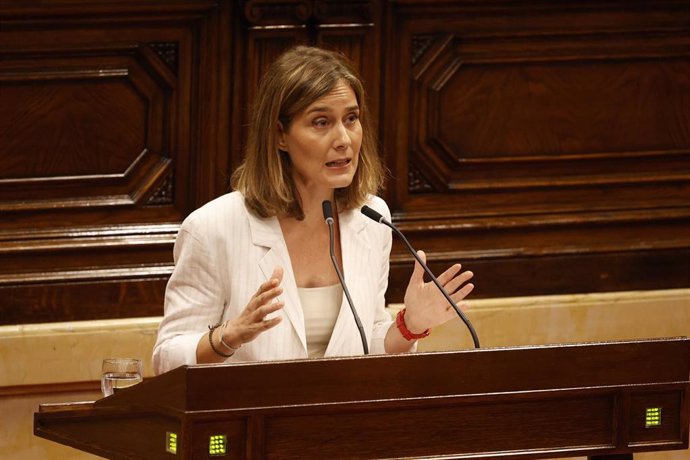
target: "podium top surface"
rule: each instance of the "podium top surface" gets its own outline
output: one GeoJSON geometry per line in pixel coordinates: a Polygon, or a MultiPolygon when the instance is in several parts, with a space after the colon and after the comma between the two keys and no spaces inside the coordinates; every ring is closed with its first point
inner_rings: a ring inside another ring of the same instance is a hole
{"type": "Polygon", "coordinates": [[[163,408],[175,412],[214,410],[229,410],[311,404],[352,403],[362,401],[445,397],[505,393],[690,382],[690,339],[684,337],[636,341],[569,344],[441,352],[285,361],[184,366],[95,402],[96,407],[115,407],[123,404],[163,408]]]}

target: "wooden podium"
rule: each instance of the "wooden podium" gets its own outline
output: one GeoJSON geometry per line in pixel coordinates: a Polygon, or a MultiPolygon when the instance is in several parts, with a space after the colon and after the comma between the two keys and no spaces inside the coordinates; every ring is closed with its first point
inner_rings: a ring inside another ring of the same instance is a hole
{"type": "Polygon", "coordinates": [[[471,350],[467,351],[223,365],[184,366],[95,402],[41,405],[33,423],[36,435],[111,459],[266,459],[479,458],[544,458],[587,456],[594,458],[631,459],[634,452],[688,448],[690,417],[690,338],[675,338],[655,340],[471,350]]]}

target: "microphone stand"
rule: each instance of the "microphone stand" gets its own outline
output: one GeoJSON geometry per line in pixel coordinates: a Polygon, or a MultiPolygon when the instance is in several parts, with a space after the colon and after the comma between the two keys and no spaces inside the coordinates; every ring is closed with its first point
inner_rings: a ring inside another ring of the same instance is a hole
{"type": "Polygon", "coordinates": [[[329,229],[329,237],[330,257],[342,287],[353,316],[361,338],[364,354],[368,356],[369,352],[365,332],[359,317],[354,307],[354,304],[351,298],[335,255],[334,242],[334,220],[330,201],[327,200],[322,203],[324,217],[329,229]]]}
{"type": "Polygon", "coordinates": [[[475,348],[480,348],[479,340],[475,330],[468,318],[460,309],[427,266],[421,259],[402,232],[394,225],[388,221],[379,213],[365,205],[362,207],[361,212],[373,220],[389,227],[402,239],[410,253],[411,253],[446,299],[467,327],[472,337],[475,348]]]}

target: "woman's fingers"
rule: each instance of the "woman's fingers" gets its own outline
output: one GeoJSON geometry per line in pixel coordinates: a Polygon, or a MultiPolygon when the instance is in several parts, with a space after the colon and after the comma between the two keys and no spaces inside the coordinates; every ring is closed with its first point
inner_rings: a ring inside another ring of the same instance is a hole
{"type": "Polygon", "coordinates": [[[280,315],[267,319],[266,316],[283,308],[284,304],[276,299],[283,291],[280,285],[283,275],[283,271],[281,267],[277,266],[268,280],[261,284],[241,314],[230,322],[230,327],[226,327],[230,342],[240,344],[249,342],[253,340],[261,333],[275,326],[281,322],[282,318],[280,315]]]}
{"type": "Polygon", "coordinates": [[[283,276],[283,270],[281,266],[276,266],[268,280],[261,284],[255,293],[254,297],[258,297],[260,295],[264,292],[269,290],[277,286],[281,283],[283,276]]]}
{"type": "Polygon", "coordinates": [[[251,341],[259,334],[277,325],[283,319],[280,315],[267,319],[266,316],[283,308],[284,304],[281,302],[273,302],[263,305],[253,310],[248,307],[243,313],[232,322],[233,326],[232,328],[240,339],[241,343],[245,343],[251,341]]]}
{"type": "Polygon", "coordinates": [[[282,281],[283,273],[283,268],[279,266],[276,266],[273,271],[269,279],[269,280],[274,279],[276,280],[278,284],[282,281]]]}
{"type": "Polygon", "coordinates": [[[253,314],[255,319],[255,321],[259,321],[263,320],[268,315],[276,311],[281,309],[285,305],[281,302],[272,302],[267,304],[263,305],[255,310],[253,314]]]}
{"type": "Polygon", "coordinates": [[[283,270],[281,266],[276,266],[273,271],[270,278],[259,286],[256,292],[247,306],[255,309],[275,298],[282,293],[282,289],[280,285],[283,275],[283,270]]]}
{"type": "MultiPolygon", "coordinates": [[[[457,313],[435,286],[433,282],[424,282],[421,267],[416,263],[413,273],[405,293],[404,302],[407,309],[406,322],[416,323],[416,328],[421,330],[425,328],[435,327],[457,317],[457,313]]],[[[439,283],[462,312],[468,308],[467,302],[460,302],[474,290],[474,284],[468,282],[474,277],[471,271],[462,271],[462,264],[454,264],[436,278],[439,283]]],[[[424,255],[420,250],[419,255],[424,260],[424,255]]]]}
{"type": "Polygon", "coordinates": [[[279,324],[282,319],[282,317],[278,316],[277,317],[267,320],[263,320],[261,324],[261,328],[263,332],[279,324]]]}
{"type": "Polygon", "coordinates": [[[260,305],[266,304],[279,296],[283,291],[280,286],[276,286],[271,289],[263,293],[259,297],[259,301],[260,305]]]}
{"type": "Polygon", "coordinates": [[[468,283],[460,289],[451,295],[452,300],[457,304],[458,302],[462,300],[470,294],[474,288],[474,286],[472,283],[468,283]]]}
{"type": "Polygon", "coordinates": [[[248,306],[251,310],[255,310],[263,305],[268,303],[277,297],[282,293],[282,288],[279,286],[275,286],[265,291],[259,291],[250,301],[248,306]]]}
{"type": "Polygon", "coordinates": [[[254,297],[257,297],[266,292],[274,288],[279,285],[279,280],[275,279],[276,278],[272,278],[268,280],[261,284],[254,295],[254,297]]]}
{"type": "Polygon", "coordinates": [[[469,281],[473,277],[473,273],[470,271],[466,271],[459,274],[445,284],[444,287],[449,294],[453,293],[461,286],[469,281]]]}
{"type": "Polygon", "coordinates": [[[440,284],[445,287],[445,285],[453,279],[460,271],[462,267],[461,264],[455,264],[450,267],[439,276],[437,278],[440,284]]]}
{"type": "MultiPolygon", "coordinates": [[[[408,286],[417,286],[415,285],[424,286],[424,271],[422,267],[419,262],[415,260],[413,270],[408,286]]],[[[426,255],[423,251],[419,250],[417,254],[424,263],[426,259],[426,255]]]]}

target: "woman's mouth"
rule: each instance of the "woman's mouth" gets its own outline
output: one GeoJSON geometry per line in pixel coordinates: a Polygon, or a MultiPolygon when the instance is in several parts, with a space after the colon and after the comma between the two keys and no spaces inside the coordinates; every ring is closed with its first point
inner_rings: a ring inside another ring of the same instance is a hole
{"type": "Polygon", "coordinates": [[[344,167],[350,164],[351,163],[351,159],[347,158],[348,159],[342,159],[331,161],[326,163],[326,166],[330,168],[337,168],[344,167]]]}

